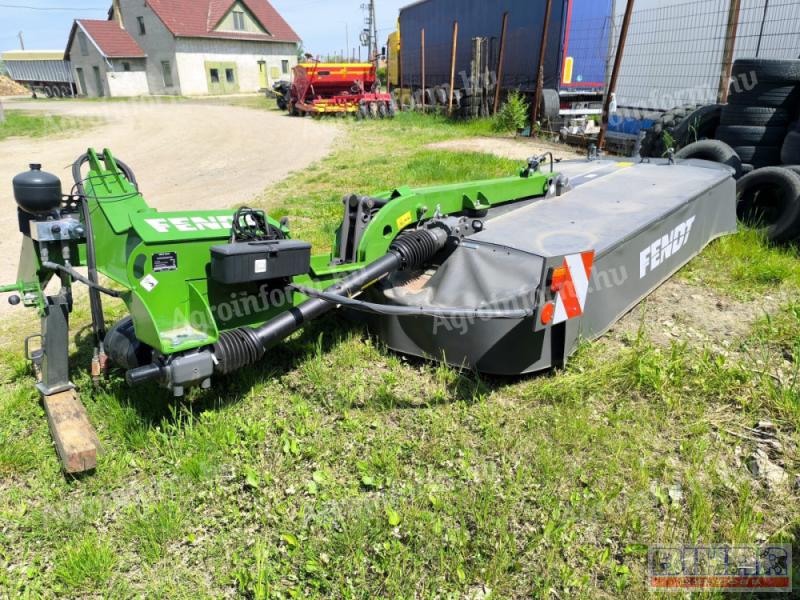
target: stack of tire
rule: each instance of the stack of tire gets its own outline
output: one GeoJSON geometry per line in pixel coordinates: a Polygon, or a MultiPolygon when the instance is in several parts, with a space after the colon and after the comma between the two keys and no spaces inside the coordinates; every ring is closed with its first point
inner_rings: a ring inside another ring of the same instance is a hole
{"type": "Polygon", "coordinates": [[[708,105],[691,104],[675,108],[661,115],[655,116],[653,126],[646,131],[640,147],[640,157],[658,158],[665,157],[670,148],[680,148],[701,140],[714,138],[721,119],[722,105],[716,104],[708,105]]]}
{"type": "Polygon", "coordinates": [[[796,118],[800,97],[800,60],[742,59],[735,62],[732,73],[733,81],[729,94],[729,104],[722,108],[719,128],[716,133],[716,139],[729,145],[741,159],[745,171],[781,164],[782,147],[792,120],[796,118]]]}

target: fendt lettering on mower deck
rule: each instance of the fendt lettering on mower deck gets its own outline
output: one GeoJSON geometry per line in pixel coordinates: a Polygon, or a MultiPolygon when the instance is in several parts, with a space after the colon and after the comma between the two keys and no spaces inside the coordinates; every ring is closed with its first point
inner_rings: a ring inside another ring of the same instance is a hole
{"type": "Polygon", "coordinates": [[[95,347],[91,373],[98,379],[110,362],[123,369],[131,386],[154,381],[181,397],[189,387],[210,388],[212,380],[257,363],[279,342],[336,308],[365,313],[370,329],[393,350],[497,375],[529,373],[563,365],[581,339],[597,337],[715,238],[736,230],[735,185],[730,168],[702,161],[655,161],[637,164],[600,159],[559,163],[555,173],[553,156],[532,158],[518,174],[503,178],[422,188],[400,187],[370,196],[350,195],[343,198],[343,216],[329,254],[313,255],[311,245],[291,238],[287,220],[276,221],[255,209],[161,213],[146,204],[132,169],[108,152],[88,151],[73,164],[74,194],[63,195],[60,180],[37,165],[13,181],[23,243],[17,282],[0,290],[13,293],[10,302],[36,308],[41,316],[41,347],[32,351],[32,340],[26,340],[27,356],[35,363],[39,391],[46,398],[73,388],[68,369],[69,323],[74,281],[88,286],[95,347]],[[106,332],[102,296],[121,298],[130,314],[106,332]],[[598,285],[608,273],[624,273],[617,285],[598,285]],[[59,279],[56,293],[47,292],[52,279],[59,279]]]}

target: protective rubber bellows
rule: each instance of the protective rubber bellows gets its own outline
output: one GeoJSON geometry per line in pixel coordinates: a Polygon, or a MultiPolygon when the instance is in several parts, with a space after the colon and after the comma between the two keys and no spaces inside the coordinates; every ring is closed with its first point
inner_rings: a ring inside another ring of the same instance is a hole
{"type": "Polygon", "coordinates": [[[434,256],[440,250],[447,235],[442,229],[426,229],[421,230],[405,232],[396,238],[390,247],[390,251],[398,254],[402,261],[402,270],[412,270],[420,267],[434,256]]]}
{"type": "Polygon", "coordinates": [[[218,363],[216,369],[220,374],[229,374],[254,363],[261,359],[266,351],[254,330],[247,328],[240,328],[221,333],[218,341],[213,347],[213,351],[218,363]]]}
{"type": "Polygon", "coordinates": [[[747,174],[737,182],[737,216],[746,225],[762,229],[770,241],[781,242],[789,242],[796,238],[800,232],[800,175],[788,169],[780,167],[766,167],[747,174]]]}

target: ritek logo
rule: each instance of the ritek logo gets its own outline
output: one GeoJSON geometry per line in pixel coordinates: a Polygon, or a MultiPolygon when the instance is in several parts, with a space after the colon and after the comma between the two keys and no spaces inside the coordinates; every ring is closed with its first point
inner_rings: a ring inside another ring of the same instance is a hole
{"type": "Polygon", "coordinates": [[[657,269],[668,259],[679,252],[687,243],[696,217],[692,217],[679,225],[668,234],[663,236],[656,240],[640,253],[640,278],[644,278],[648,273],[657,269]]]}

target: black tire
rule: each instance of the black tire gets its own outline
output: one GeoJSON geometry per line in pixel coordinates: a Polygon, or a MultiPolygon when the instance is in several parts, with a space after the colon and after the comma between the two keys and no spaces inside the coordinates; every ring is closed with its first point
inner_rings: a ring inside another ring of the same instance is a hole
{"type": "Polygon", "coordinates": [[[449,98],[448,90],[441,86],[436,88],[435,89],[435,97],[438,104],[442,106],[447,106],[449,98]]]}
{"type": "Polygon", "coordinates": [[[430,88],[426,88],[424,91],[425,104],[430,107],[435,106],[436,102],[435,93],[434,95],[434,90],[430,88]]]}
{"type": "Polygon", "coordinates": [[[783,168],[791,171],[799,175],[800,175],[800,165],[781,165],[781,168],[783,168]]]}
{"type": "Polygon", "coordinates": [[[553,89],[543,89],[541,97],[540,115],[551,122],[559,117],[561,106],[561,100],[558,91],[553,89]]]}
{"type": "Polygon", "coordinates": [[[732,71],[732,76],[737,77],[742,76],[746,77],[748,81],[753,81],[753,75],[757,81],[772,82],[793,82],[800,83],[800,60],[794,59],[783,60],[781,59],[740,59],[735,61],[732,71]]]}
{"type": "Polygon", "coordinates": [[[453,98],[454,108],[461,108],[462,100],[464,97],[462,90],[456,89],[453,94],[453,98]]]}
{"type": "Polygon", "coordinates": [[[735,91],[733,85],[729,98],[729,104],[752,106],[758,106],[780,108],[785,108],[792,107],[796,102],[800,96],[800,88],[796,85],[792,84],[769,82],[764,82],[756,85],[753,89],[745,91],[735,91]]]}
{"type": "Polygon", "coordinates": [[[379,103],[378,104],[378,115],[380,119],[384,119],[387,118],[388,113],[386,104],[385,102],[381,102],[379,103]]]}
{"type": "Polygon", "coordinates": [[[719,126],[716,135],[716,139],[723,141],[732,147],[741,146],[778,146],[782,144],[786,135],[786,129],[783,127],[764,127],[729,125],[719,126]]]}
{"type": "Polygon", "coordinates": [[[780,155],[781,157],[781,146],[737,146],[732,149],[740,156],[741,162],[751,164],[757,169],[770,166],[775,166],[781,164],[780,155]]]}
{"type": "Polygon", "coordinates": [[[753,171],[737,182],[737,217],[747,225],[762,229],[770,241],[785,242],[793,240],[800,231],[800,176],[792,171],[779,167],[769,167],[753,171]]]}
{"type": "Polygon", "coordinates": [[[674,139],[677,146],[681,148],[700,140],[714,138],[719,125],[723,106],[719,104],[713,104],[702,106],[688,113],[681,123],[674,128],[671,135],[674,139]]]}
{"type": "Polygon", "coordinates": [[[700,159],[714,162],[724,164],[734,169],[736,178],[740,176],[742,172],[742,161],[735,151],[729,146],[723,142],[716,140],[703,140],[689,145],[677,152],[674,157],[681,159],[700,159]]]}
{"type": "Polygon", "coordinates": [[[800,128],[794,126],[787,134],[782,146],[780,157],[783,164],[795,165],[800,164],[800,128]]]}
{"type": "Polygon", "coordinates": [[[721,114],[720,125],[775,127],[784,127],[789,123],[790,115],[786,109],[757,106],[749,106],[731,104],[723,106],[721,114]]]}
{"type": "MultiPolygon", "coordinates": [[[[671,146],[681,147],[696,140],[690,125],[686,120],[696,114],[699,109],[697,105],[685,105],[673,109],[655,118],[654,124],[646,133],[640,148],[640,156],[645,157],[664,157],[671,146]]],[[[710,122],[705,123],[704,128],[713,130],[717,127],[713,122],[713,110],[707,110],[709,114],[701,118],[711,118],[710,122]]],[[[710,137],[708,134],[696,138],[710,137]]],[[[652,119],[652,114],[647,116],[652,119]]]]}

